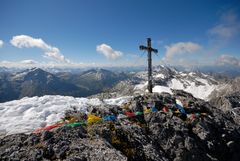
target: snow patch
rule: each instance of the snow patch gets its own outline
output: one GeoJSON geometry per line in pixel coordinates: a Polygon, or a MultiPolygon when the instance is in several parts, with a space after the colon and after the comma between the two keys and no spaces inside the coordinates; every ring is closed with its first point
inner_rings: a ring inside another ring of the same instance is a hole
{"type": "Polygon", "coordinates": [[[69,96],[49,95],[41,97],[32,97],[30,98],[26,97],[19,100],[9,101],[11,102],[0,103],[0,135],[8,135],[18,133],[31,133],[35,129],[48,125],[52,124],[61,119],[64,115],[66,110],[70,110],[74,107],[79,111],[87,113],[88,111],[88,107],[93,106],[99,106],[104,104],[117,105],[119,106],[129,100],[132,97],[123,97],[112,99],[107,99],[103,102],[96,98],[92,99],[82,98],[76,98],[69,96]]]}
{"type": "Polygon", "coordinates": [[[160,78],[164,79],[165,77],[165,75],[161,73],[159,74],[158,74],[154,77],[159,78],[160,78]]]}
{"type": "Polygon", "coordinates": [[[153,87],[153,92],[155,93],[159,93],[166,92],[172,94],[172,92],[170,88],[169,87],[161,86],[158,85],[153,87]]]}
{"type": "MultiPolygon", "coordinates": [[[[195,76],[190,79],[186,78],[188,77],[180,78],[173,78],[173,79],[168,81],[166,86],[156,85],[154,86],[153,91],[154,92],[160,93],[163,92],[167,92],[171,94],[172,94],[171,88],[172,89],[183,90],[187,92],[192,94],[194,97],[206,100],[208,100],[209,95],[215,90],[219,88],[220,87],[219,85],[215,85],[210,82],[206,79],[200,78],[195,76]],[[203,83],[199,85],[199,84],[194,83],[197,81],[203,83]]],[[[142,83],[135,86],[134,90],[137,91],[143,91],[145,90],[147,86],[147,82],[143,83],[145,84],[142,83]]],[[[190,73],[190,75],[193,75],[195,73],[190,73]]],[[[183,73],[179,74],[182,75],[183,73]]]]}
{"type": "Polygon", "coordinates": [[[176,89],[181,89],[179,90],[184,89],[183,83],[180,81],[174,78],[174,80],[173,78],[169,84],[168,82],[168,86],[171,88],[176,89]]]}
{"type": "Polygon", "coordinates": [[[22,79],[24,77],[29,73],[27,72],[24,72],[17,74],[11,78],[14,80],[22,79]]]}
{"type": "Polygon", "coordinates": [[[126,96],[122,97],[109,99],[105,99],[104,102],[105,103],[111,105],[115,105],[120,106],[125,103],[129,102],[132,97],[133,96],[126,96]]]}
{"type": "Polygon", "coordinates": [[[143,83],[145,84],[139,84],[134,87],[135,92],[137,90],[143,90],[147,88],[148,82],[143,83]]]}
{"type": "Polygon", "coordinates": [[[194,76],[196,74],[194,72],[190,72],[189,74],[190,76],[194,76]]]}
{"type": "Polygon", "coordinates": [[[192,94],[194,97],[207,100],[209,95],[216,89],[219,87],[216,85],[210,85],[207,80],[199,78],[197,78],[198,81],[204,84],[205,85],[198,85],[198,86],[193,82],[188,81],[182,82],[181,81],[176,79],[172,79],[168,86],[173,89],[183,90],[187,92],[192,94]],[[185,87],[184,85],[185,83],[185,87]]]}
{"type": "Polygon", "coordinates": [[[183,76],[187,76],[187,74],[185,73],[180,72],[180,75],[183,76]]]}

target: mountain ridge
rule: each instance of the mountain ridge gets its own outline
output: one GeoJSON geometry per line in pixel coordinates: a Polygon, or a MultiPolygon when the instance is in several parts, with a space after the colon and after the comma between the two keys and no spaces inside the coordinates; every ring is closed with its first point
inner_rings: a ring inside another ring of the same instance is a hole
{"type": "Polygon", "coordinates": [[[123,74],[116,74],[110,71],[101,69],[88,70],[83,72],[79,74],[63,73],[53,74],[46,71],[40,68],[30,68],[32,69],[27,69],[20,72],[8,73],[0,73],[0,102],[3,102],[17,99],[28,96],[40,96],[52,94],[54,95],[58,94],[59,95],[68,95],[76,97],[90,96],[90,95],[98,93],[108,88],[110,88],[116,83],[121,80],[125,79],[126,75],[122,73],[123,74]]]}

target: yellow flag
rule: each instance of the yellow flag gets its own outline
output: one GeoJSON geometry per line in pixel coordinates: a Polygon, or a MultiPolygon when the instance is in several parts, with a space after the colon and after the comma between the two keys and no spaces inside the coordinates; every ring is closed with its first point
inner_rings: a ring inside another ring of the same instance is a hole
{"type": "Polygon", "coordinates": [[[88,114],[88,118],[87,122],[88,124],[92,124],[97,122],[102,121],[102,118],[99,117],[91,114],[88,114]]]}
{"type": "Polygon", "coordinates": [[[148,110],[148,108],[144,108],[144,113],[147,114],[145,113],[150,113],[151,111],[150,107],[148,110]]]}

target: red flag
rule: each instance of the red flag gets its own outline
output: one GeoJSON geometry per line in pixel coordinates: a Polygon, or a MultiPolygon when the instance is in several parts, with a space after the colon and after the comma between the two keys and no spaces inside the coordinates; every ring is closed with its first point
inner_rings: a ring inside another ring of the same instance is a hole
{"type": "Polygon", "coordinates": [[[135,113],[129,112],[125,112],[125,115],[129,117],[135,117],[136,116],[135,113]]]}

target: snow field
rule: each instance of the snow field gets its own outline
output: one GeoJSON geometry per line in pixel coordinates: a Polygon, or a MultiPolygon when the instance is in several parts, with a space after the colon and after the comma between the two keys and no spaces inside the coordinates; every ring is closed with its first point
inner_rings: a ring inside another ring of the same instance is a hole
{"type": "Polygon", "coordinates": [[[19,100],[16,100],[4,103],[0,103],[0,135],[8,135],[18,133],[30,133],[34,130],[40,127],[44,127],[44,126],[53,124],[60,120],[64,115],[66,110],[70,110],[74,107],[79,111],[87,113],[88,111],[88,107],[93,106],[98,106],[106,104],[113,105],[117,105],[119,106],[124,103],[128,101],[132,97],[121,97],[113,99],[107,99],[103,101],[103,102],[96,98],[92,99],[82,98],[76,98],[68,96],[50,95],[39,97],[34,97],[30,98],[26,97],[19,100]]]}

